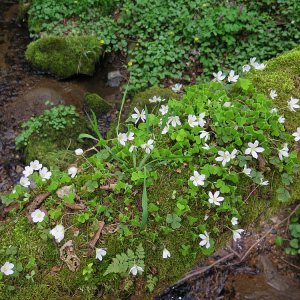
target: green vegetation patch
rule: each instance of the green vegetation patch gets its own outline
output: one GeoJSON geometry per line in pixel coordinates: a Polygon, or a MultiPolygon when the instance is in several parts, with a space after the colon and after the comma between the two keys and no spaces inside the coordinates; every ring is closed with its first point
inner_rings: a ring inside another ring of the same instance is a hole
{"type": "Polygon", "coordinates": [[[16,144],[19,149],[24,149],[26,163],[36,159],[40,160],[44,164],[48,166],[57,166],[63,169],[67,167],[73,159],[72,151],[83,144],[78,139],[79,134],[88,130],[86,121],[78,114],[73,106],[68,106],[60,105],[44,111],[44,113],[39,116],[31,118],[22,125],[23,130],[16,138],[16,144]]]}
{"type": "Polygon", "coordinates": [[[25,53],[26,59],[36,67],[46,71],[60,78],[67,78],[73,75],[80,74],[93,75],[95,69],[95,65],[98,61],[102,51],[97,38],[93,36],[70,36],[66,37],[50,36],[46,36],[29,44],[25,53]]]}
{"type": "Polygon", "coordinates": [[[233,1],[199,0],[190,1],[180,0],[150,0],[92,1],[88,0],[80,1],[65,0],[59,4],[55,0],[33,1],[29,13],[29,27],[34,37],[41,33],[49,35],[80,35],[87,34],[96,36],[101,44],[105,45],[107,51],[122,52],[128,55],[128,69],[130,73],[130,90],[136,90],[157,84],[166,79],[174,81],[189,81],[201,73],[205,75],[206,79],[219,69],[233,69],[237,71],[247,62],[249,57],[256,56],[263,61],[297,46],[300,41],[300,2],[293,0],[254,0],[250,1],[242,0],[233,1]],[[104,2],[110,2],[115,9],[115,13],[109,16],[103,14],[101,8],[104,2]]]}
{"type": "MultiPolygon", "coordinates": [[[[70,239],[74,241],[76,253],[80,260],[80,268],[74,272],[69,271],[65,264],[61,263],[62,268],[56,271],[53,295],[60,291],[60,297],[75,295],[80,299],[92,299],[99,296],[104,299],[117,298],[150,299],[165,287],[175,282],[197,262],[224,245],[231,236],[236,241],[240,239],[247,227],[261,215],[276,211],[282,206],[298,201],[300,194],[298,168],[299,160],[294,146],[300,135],[288,131],[284,125],[292,120],[286,114],[286,122],[279,121],[281,111],[274,110],[276,96],[261,93],[249,78],[236,78],[234,83],[226,80],[187,87],[181,99],[150,98],[151,110],[144,106],[136,106],[134,112],[121,127],[117,124],[117,137],[107,140],[103,139],[94,126],[96,136],[80,135],[97,141],[90,156],[79,152],[75,175],[55,169],[46,177],[35,169],[15,187],[14,191],[2,197],[2,203],[9,204],[16,200],[23,208],[38,195],[44,192],[50,193],[39,210],[35,210],[31,216],[35,224],[31,224],[24,218],[22,222],[22,212],[11,211],[8,223],[11,230],[5,230],[1,236],[3,250],[0,254],[2,268],[0,297],[20,299],[20,292],[26,287],[35,295],[50,277],[32,275],[30,268],[26,279],[23,261],[29,260],[31,254],[24,256],[18,253],[22,243],[9,238],[13,228],[23,224],[27,231],[35,232],[32,242],[37,250],[41,239],[45,245],[50,245],[46,256],[42,258],[33,250],[33,254],[36,259],[37,270],[43,270],[47,275],[58,262],[59,248],[70,239]],[[89,256],[89,243],[99,228],[99,221],[105,222],[101,236],[89,256]],[[35,190],[28,189],[26,180],[35,181],[35,190]],[[71,205],[85,205],[78,210],[66,210],[71,205]],[[10,245],[17,247],[13,254],[6,250],[10,245]],[[38,285],[27,284],[32,276],[38,285]],[[60,187],[64,187],[64,194],[57,193],[60,187]]],[[[283,101],[278,109],[283,109],[287,106],[296,110],[293,114],[298,115],[298,108],[283,101]]],[[[289,245],[298,251],[298,242],[294,241],[289,245]]],[[[291,227],[293,236],[298,233],[298,228],[291,227]]],[[[268,66],[260,75],[268,71],[268,66]]]]}

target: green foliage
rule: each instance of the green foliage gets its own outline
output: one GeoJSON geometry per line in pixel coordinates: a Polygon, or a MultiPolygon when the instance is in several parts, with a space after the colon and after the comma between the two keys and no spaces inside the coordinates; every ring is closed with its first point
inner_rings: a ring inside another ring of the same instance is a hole
{"type": "Polygon", "coordinates": [[[73,75],[80,74],[93,75],[95,69],[95,65],[98,61],[102,51],[100,46],[96,37],[92,36],[76,36],[78,37],[70,36],[66,37],[50,36],[45,36],[29,44],[25,53],[26,59],[36,67],[48,72],[60,78],[67,78],[73,75]]]}
{"type": "Polygon", "coordinates": [[[123,275],[129,272],[130,269],[135,265],[137,265],[143,268],[144,268],[144,264],[145,252],[143,247],[142,244],[139,244],[134,253],[131,249],[127,249],[127,253],[123,253],[117,254],[115,258],[113,258],[112,262],[108,267],[104,274],[104,276],[110,274],[110,273],[123,274],[123,275]]]}
{"type": "Polygon", "coordinates": [[[78,140],[79,134],[83,131],[88,131],[87,125],[85,121],[76,111],[75,106],[68,106],[60,105],[46,110],[40,115],[32,118],[22,124],[22,131],[16,138],[16,144],[19,149],[24,149],[26,162],[28,163],[33,160],[38,159],[48,166],[57,166],[64,169],[72,160],[71,150],[78,148],[81,144],[78,140]]]}
{"type": "Polygon", "coordinates": [[[97,94],[93,93],[87,93],[84,98],[84,103],[86,107],[88,112],[91,110],[97,115],[101,114],[102,113],[106,113],[112,109],[112,105],[104,100],[104,99],[97,94]]]}
{"type": "Polygon", "coordinates": [[[284,250],[286,254],[295,256],[296,255],[300,255],[300,211],[299,208],[297,212],[296,210],[296,214],[291,217],[289,227],[288,225],[290,235],[290,239],[285,241],[281,236],[277,236],[274,241],[277,246],[285,246],[284,250]]]}
{"type": "MultiPolygon", "coordinates": [[[[124,51],[130,60],[128,64],[130,75],[130,90],[137,90],[144,87],[157,84],[165,79],[180,80],[190,80],[191,76],[189,70],[194,67],[201,69],[207,78],[218,69],[238,69],[248,61],[250,57],[257,56],[262,61],[294,47],[300,42],[299,30],[300,26],[300,2],[293,0],[248,1],[242,0],[232,2],[228,1],[204,0],[189,1],[181,0],[174,1],[170,0],[142,0],[136,1],[122,0],[117,20],[114,16],[103,16],[101,2],[93,1],[89,4],[94,10],[90,10],[85,6],[88,1],[81,1],[75,4],[71,4],[71,0],[59,5],[53,0],[42,1],[34,1],[29,13],[30,19],[30,30],[35,34],[41,32],[58,35],[77,35],[86,34],[95,35],[106,47],[106,51],[124,51]]],[[[111,7],[116,4],[113,0],[111,7]]]]}

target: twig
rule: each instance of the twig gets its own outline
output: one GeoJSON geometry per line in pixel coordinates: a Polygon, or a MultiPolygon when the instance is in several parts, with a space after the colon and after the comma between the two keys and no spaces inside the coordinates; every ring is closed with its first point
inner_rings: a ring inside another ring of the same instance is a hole
{"type": "MultiPolygon", "coordinates": [[[[239,263],[243,261],[249,254],[253,248],[265,238],[274,228],[275,227],[271,227],[266,233],[251,246],[243,256],[240,260],[239,263]]],[[[290,215],[278,223],[277,225],[279,225],[283,223],[287,220],[300,208],[300,204],[298,204],[294,210],[290,213],[290,215]]]]}
{"type": "Polygon", "coordinates": [[[92,239],[89,243],[88,245],[90,249],[88,250],[87,255],[88,256],[90,256],[92,252],[95,247],[96,244],[99,239],[103,228],[105,223],[103,221],[99,221],[98,224],[98,229],[96,233],[94,235],[92,239]]]}
{"type": "Polygon", "coordinates": [[[176,283],[176,285],[186,281],[200,274],[205,272],[221,262],[226,260],[234,256],[236,254],[232,253],[230,253],[216,261],[210,265],[202,268],[199,270],[197,270],[188,274],[183,278],[176,283]]]}
{"type": "Polygon", "coordinates": [[[299,270],[300,270],[300,267],[297,266],[291,263],[280,257],[280,259],[286,263],[287,264],[299,270]]]}

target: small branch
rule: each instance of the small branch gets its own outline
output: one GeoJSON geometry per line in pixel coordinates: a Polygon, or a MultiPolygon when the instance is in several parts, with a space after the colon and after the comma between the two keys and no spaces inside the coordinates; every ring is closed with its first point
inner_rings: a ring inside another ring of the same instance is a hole
{"type": "Polygon", "coordinates": [[[106,185],[101,185],[99,188],[102,190],[106,190],[110,191],[114,190],[114,189],[116,185],[117,184],[110,184],[106,185]]]}
{"type": "Polygon", "coordinates": [[[90,249],[88,251],[87,256],[90,256],[92,252],[95,247],[96,244],[99,239],[105,223],[103,221],[99,221],[98,224],[98,228],[97,232],[96,232],[91,240],[88,245],[90,249]]]}

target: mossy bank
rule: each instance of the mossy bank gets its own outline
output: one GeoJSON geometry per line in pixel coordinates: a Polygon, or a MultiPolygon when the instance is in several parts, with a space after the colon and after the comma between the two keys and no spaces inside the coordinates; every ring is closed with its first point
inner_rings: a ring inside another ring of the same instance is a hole
{"type": "MultiPolygon", "coordinates": [[[[182,164],[166,160],[154,168],[139,168],[139,164],[132,158],[134,167],[131,176],[122,171],[122,164],[129,164],[129,151],[122,149],[115,140],[116,149],[122,150],[112,153],[106,141],[100,140],[97,152],[86,161],[85,156],[78,158],[77,167],[82,169],[73,180],[65,174],[57,173],[51,184],[43,183],[20,200],[22,208],[37,195],[46,191],[52,193],[42,205],[49,212],[43,223],[31,225],[22,211],[12,211],[2,226],[0,262],[11,261],[16,264],[21,261],[22,265],[15,274],[1,279],[3,284],[0,291],[0,298],[21,299],[43,299],[47,293],[48,299],[98,299],[152,299],[154,295],[175,282],[197,262],[204,259],[204,255],[223,246],[231,237],[231,233],[222,223],[214,207],[209,210],[203,203],[194,186],[190,183],[191,169],[188,161],[182,164]],[[59,223],[63,223],[66,229],[64,242],[71,239],[75,244],[75,251],[81,261],[79,270],[71,273],[59,257],[59,246],[49,234],[49,229],[59,223]],[[83,202],[87,207],[79,212],[67,210],[65,204],[74,201],[74,195],[60,199],[56,193],[57,176],[61,176],[64,185],[73,185],[79,198],[76,202],[83,202]],[[100,220],[105,220],[104,231],[96,247],[107,249],[107,253],[101,261],[95,259],[95,252],[87,256],[88,244],[97,229],[97,225],[100,220]],[[134,256],[139,259],[136,252],[141,243],[145,253],[144,262],[144,273],[134,276],[118,270],[130,268],[134,261],[127,258],[134,256]],[[215,241],[210,249],[199,250],[199,230],[205,230],[206,226],[210,229],[215,241]],[[141,228],[141,218],[145,211],[145,198],[147,202],[148,224],[141,228]],[[123,262],[115,266],[114,272],[106,272],[114,257],[123,262]],[[160,255],[165,247],[171,252],[171,258],[166,260],[160,255]],[[25,275],[30,274],[33,269],[36,273],[32,278],[25,275]],[[145,177],[146,171],[149,175],[147,182],[145,177]],[[204,226],[205,215],[209,216],[204,226]],[[115,189],[109,189],[112,183],[115,189]],[[173,212],[182,211],[177,215],[173,212]],[[111,161],[105,160],[111,156],[111,161]]],[[[299,92],[297,85],[300,75],[297,68],[288,62],[300,63],[299,51],[297,49],[267,62],[266,70],[249,74],[247,78],[252,78],[259,90],[269,96],[269,89],[276,89],[281,98],[274,101],[274,106],[284,112],[287,128],[292,131],[300,124],[300,112],[290,113],[286,110],[287,102],[291,96],[296,97],[299,92]],[[276,74],[281,72],[289,79],[290,89],[273,81],[276,74]]],[[[260,186],[256,193],[251,192],[251,179],[245,176],[238,184],[237,188],[247,201],[233,199],[234,208],[240,215],[240,226],[245,229],[261,216],[267,216],[277,211],[282,206],[296,201],[300,198],[299,179],[297,175],[288,187],[290,198],[283,205],[278,199],[275,191],[280,183],[279,173],[272,174],[272,169],[267,175],[273,186],[260,186]]],[[[221,101],[226,101],[226,97],[219,84],[213,83],[212,90],[196,86],[189,87],[181,101],[188,103],[201,99],[208,100],[220,92],[221,101]]],[[[180,153],[181,147],[176,147],[176,142],[181,142],[185,138],[183,129],[172,131],[173,141],[156,133],[155,147],[164,146],[163,152],[168,153],[169,147],[180,153]]],[[[228,222],[232,213],[227,204],[219,207],[223,222],[228,222]]],[[[151,130],[151,116],[149,121],[138,125],[147,132],[151,130]]],[[[256,93],[257,105],[262,103],[266,97],[256,93]]],[[[220,172],[221,167],[214,165],[209,169],[211,173],[220,172]]],[[[180,102],[175,99],[169,102],[171,106],[179,106],[180,102]]],[[[225,193],[228,187],[219,182],[225,193]]],[[[156,90],[156,96],[167,97],[156,90]]],[[[228,117],[235,118],[228,108],[228,117]]],[[[231,174],[230,180],[235,181],[237,177],[231,174]]],[[[263,113],[271,115],[266,107],[263,113]]],[[[183,155],[177,155],[177,160],[183,159],[183,155]]],[[[130,124],[132,132],[137,128],[130,124]]],[[[228,197],[234,191],[229,188],[228,197]]],[[[216,108],[222,103],[217,101],[216,108]]],[[[251,99],[247,99],[249,107],[251,99]]],[[[136,136],[137,144],[140,137],[136,136]]],[[[145,106],[137,106],[141,109],[145,106]]],[[[250,157],[247,163],[251,163],[250,157]]]]}

